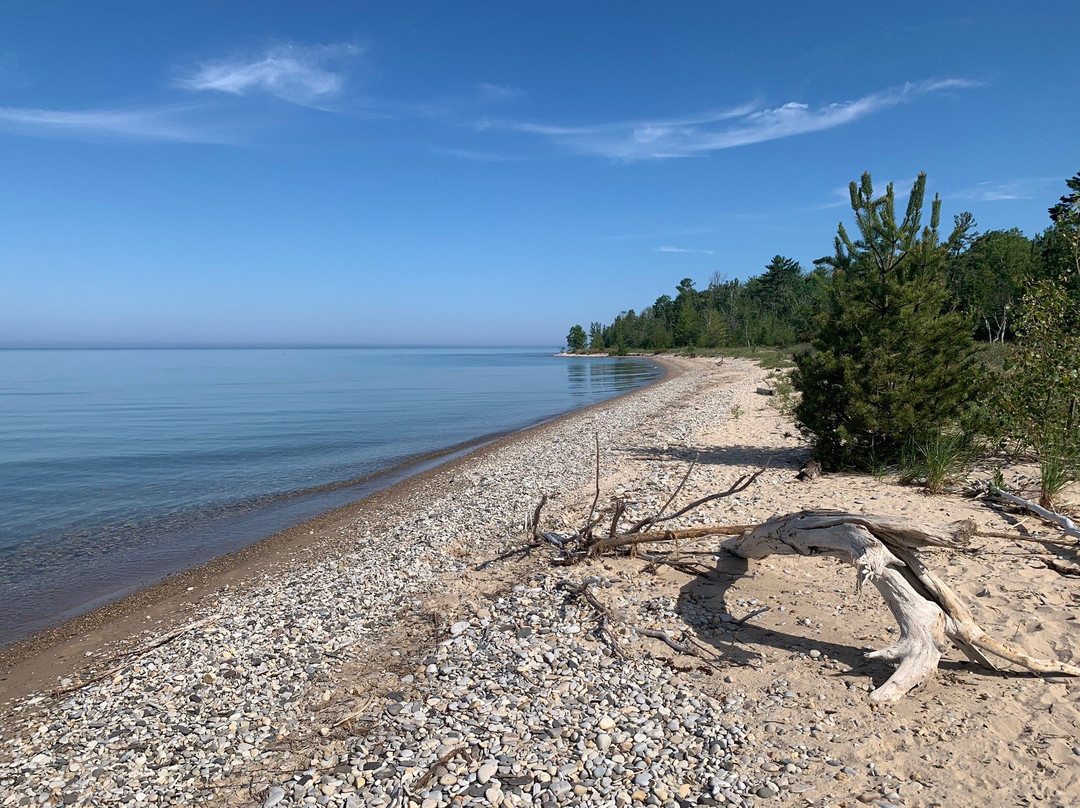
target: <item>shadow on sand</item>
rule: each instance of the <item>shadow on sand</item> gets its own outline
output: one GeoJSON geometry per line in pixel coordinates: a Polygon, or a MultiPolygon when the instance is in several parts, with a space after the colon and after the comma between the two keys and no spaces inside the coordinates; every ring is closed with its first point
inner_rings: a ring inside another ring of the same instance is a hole
{"type": "MultiPolygon", "coordinates": [[[[741,598],[747,600],[761,597],[762,592],[755,592],[754,581],[757,576],[750,573],[748,560],[721,551],[714,569],[708,573],[694,577],[681,587],[676,610],[703,643],[712,648],[718,656],[736,665],[750,665],[761,659],[763,649],[806,653],[815,649],[850,670],[821,669],[821,676],[851,679],[870,677],[874,688],[880,687],[895,672],[896,664],[888,661],[865,659],[861,641],[856,639],[857,623],[850,626],[852,634],[850,643],[833,642],[814,635],[810,627],[806,627],[806,634],[796,634],[763,625],[776,620],[776,613],[771,611],[739,623],[745,614],[731,614],[728,606],[741,598]],[[701,632],[701,618],[706,616],[723,620],[714,637],[704,637],[701,632]]],[[[1016,678],[1028,678],[1036,675],[1012,671],[997,672],[974,666],[964,660],[941,659],[938,670],[946,675],[977,672],[985,676],[1016,678]]],[[[891,633],[886,641],[874,643],[875,650],[894,641],[899,636],[891,633]]],[[[872,587],[868,587],[863,596],[877,597],[872,587]]],[[[814,615],[807,613],[800,616],[817,620],[814,615]]],[[[746,606],[746,613],[752,612],[754,607],[746,606]]],[[[792,615],[789,622],[799,619],[792,615]]]]}
{"type": "Polygon", "coordinates": [[[690,447],[674,446],[665,448],[647,447],[631,447],[627,449],[628,454],[647,459],[692,462],[696,459],[699,465],[746,467],[762,467],[767,465],[771,469],[799,469],[809,456],[809,450],[803,447],[766,447],[747,445],[733,445],[703,449],[695,449],[690,447]]]}

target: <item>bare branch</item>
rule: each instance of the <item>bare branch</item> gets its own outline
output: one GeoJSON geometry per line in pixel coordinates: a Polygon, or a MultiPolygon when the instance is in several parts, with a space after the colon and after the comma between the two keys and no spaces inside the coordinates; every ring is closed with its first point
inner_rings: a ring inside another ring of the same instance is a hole
{"type": "Polygon", "coordinates": [[[704,497],[691,503],[675,513],[667,517],[656,519],[653,524],[669,521],[697,508],[706,503],[742,492],[755,482],[758,477],[769,467],[767,465],[750,475],[743,475],[726,491],[704,497]]]}
{"type": "Polygon", "coordinates": [[[677,642],[670,637],[667,633],[660,630],[650,629],[638,627],[634,627],[634,631],[642,635],[661,640],[667,645],[678,653],[686,655],[696,655],[696,652],[688,646],[677,642]]]}
{"type": "Polygon", "coordinates": [[[617,535],[618,524],[625,510],[625,500],[617,499],[615,505],[609,532],[609,538],[612,538],[617,535]]]}
{"type": "Polygon", "coordinates": [[[539,528],[541,512],[548,500],[548,495],[545,493],[537,505],[527,526],[531,532],[534,539],[539,539],[540,537],[538,532],[539,528]]]}
{"type": "MultiPolygon", "coordinates": [[[[590,525],[589,530],[594,523],[591,522],[599,500],[600,492],[600,446],[598,433],[594,434],[595,446],[595,495],[585,524],[590,525]]],[[[584,533],[581,535],[588,535],[584,533]]]]}
{"type": "Polygon", "coordinates": [[[660,521],[663,513],[672,503],[684,487],[697,463],[697,455],[690,464],[684,476],[679,484],[662,507],[651,517],[642,520],[633,526],[629,532],[634,533],[641,531],[648,531],[652,525],[660,521]]]}
{"type": "MultiPolygon", "coordinates": [[[[191,631],[202,628],[220,619],[222,615],[214,614],[173,630],[153,640],[144,646],[121,653],[111,658],[108,662],[113,663],[134,656],[140,656],[166,644],[191,631]]],[[[47,694],[53,697],[58,697],[78,690],[109,677],[123,669],[125,663],[121,663],[98,673],[90,678],[73,685],[57,689],[47,694]]]]}
{"type": "Polygon", "coordinates": [[[1080,541],[1080,529],[1072,520],[1067,517],[1042,507],[1035,503],[1023,499],[991,485],[989,489],[990,496],[1023,508],[1045,520],[1059,526],[1065,534],[1080,541]]]}

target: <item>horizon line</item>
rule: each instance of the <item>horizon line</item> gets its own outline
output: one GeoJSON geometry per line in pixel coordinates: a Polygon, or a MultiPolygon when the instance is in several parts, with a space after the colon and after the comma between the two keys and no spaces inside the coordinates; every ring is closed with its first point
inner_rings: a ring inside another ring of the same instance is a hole
{"type": "Polygon", "coordinates": [[[261,343],[121,343],[104,342],[100,343],[50,343],[0,344],[0,351],[23,350],[244,350],[248,349],[273,350],[346,349],[456,349],[527,348],[546,348],[546,344],[528,343],[500,344],[470,343],[261,343]]]}

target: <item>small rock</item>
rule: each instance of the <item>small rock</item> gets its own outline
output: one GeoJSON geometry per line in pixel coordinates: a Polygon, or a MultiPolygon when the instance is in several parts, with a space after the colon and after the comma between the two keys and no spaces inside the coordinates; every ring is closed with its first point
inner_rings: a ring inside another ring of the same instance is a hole
{"type": "Polygon", "coordinates": [[[490,779],[498,772],[498,764],[492,761],[488,761],[481,766],[477,772],[476,781],[481,784],[487,784],[490,779]]]}
{"type": "Polygon", "coordinates": [[[263,804],[263,808],[272,808],[280,803],[285,798],[285,790],[278,786],[274,786],[269,791],[266,799],[263,804]]]}

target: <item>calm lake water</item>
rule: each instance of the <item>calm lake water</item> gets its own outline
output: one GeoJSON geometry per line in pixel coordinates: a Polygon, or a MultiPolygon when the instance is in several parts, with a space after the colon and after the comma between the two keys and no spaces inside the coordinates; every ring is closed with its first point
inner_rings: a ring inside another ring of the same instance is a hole
{"type": "Polygon", "coordinates": [[[0,351],[0,647],[167,575],[251,543],[394,482],[426,466],[419,457],[539,422],[646,384],[661,375],[659,368],[640,360],[555,358],[541,349],[204,349],[196,350],[84,350],[0,351]]]}

